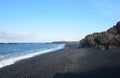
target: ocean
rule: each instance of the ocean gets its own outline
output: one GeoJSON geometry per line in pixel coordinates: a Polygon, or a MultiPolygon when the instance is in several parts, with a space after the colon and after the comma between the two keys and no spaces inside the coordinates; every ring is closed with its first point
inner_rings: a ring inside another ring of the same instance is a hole
{"type": "Polygon", "coordinates": [[[35,56],[40,55],[47,53],[56,51],[57,50],[63,49],[65,45],[66,44],[54,44],[50,43],[52,44],[38,43],[6,43],[2,44],[1,42],[0,47],[0,68],[5,67],[3,66],[7,66],[13,64],[17,61],[24,59],[30,58],[35,56]]]}

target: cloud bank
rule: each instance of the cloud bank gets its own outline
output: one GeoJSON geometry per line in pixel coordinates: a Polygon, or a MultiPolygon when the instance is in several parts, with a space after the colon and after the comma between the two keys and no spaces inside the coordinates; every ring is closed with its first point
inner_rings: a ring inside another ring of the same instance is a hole
{"type": "Polygon", "coordinates": [[[0,28],[0,42],[24,42],[28,41],[32,40],[30,41],[34,40],[34,37],[36,37],[36,34],[32,33],[24,33],[12,32],[4,30],[1,30],[0,28]]]}

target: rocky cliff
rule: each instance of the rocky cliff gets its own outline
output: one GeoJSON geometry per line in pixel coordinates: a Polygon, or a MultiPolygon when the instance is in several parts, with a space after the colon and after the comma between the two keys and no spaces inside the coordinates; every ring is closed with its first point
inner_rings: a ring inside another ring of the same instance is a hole
{"type": "Polygon", "coordinates": [[[80,47],[92,47],[104,50],[105,49],[110,49],[116,47],[120,47],[120,21],[118,22],[116,22],[118,23],[111,28],[104,32],[98,33],[94,33],[86,36],[84,39],[80,40],[79,48],[80,47]]]}

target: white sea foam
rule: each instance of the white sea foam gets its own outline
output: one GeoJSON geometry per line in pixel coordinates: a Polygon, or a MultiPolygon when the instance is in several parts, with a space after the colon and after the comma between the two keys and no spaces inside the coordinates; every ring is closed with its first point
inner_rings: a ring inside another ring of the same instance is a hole
{"type": "Polygon", "coordinates": [[[65,44],[63,44],[59,45],[59,46],[55,48],[47,49],[45,50],[32,53],[22,56],[12,58],[4,60],[1,60],[0,63],[0,68],[13,64],[15,64],[15,62],[20,60],[29,58],[39,55],[45,54],[51,52],[55,52],[53,51],[59,50],[64,48],[65,44]]]}

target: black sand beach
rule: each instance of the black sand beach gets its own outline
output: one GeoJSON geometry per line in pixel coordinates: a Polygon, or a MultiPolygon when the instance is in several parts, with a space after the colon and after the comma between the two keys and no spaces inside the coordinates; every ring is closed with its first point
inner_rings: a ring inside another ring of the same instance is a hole
{"type": "Polygon", "coordinates": [[[52,53],[50,53],[43,55],[38,56],[28,59],[20,61],[15,64],[5,67],[0,69],[0,78],[120,78],[120,48],[116,48],[111,50],[99,50],[91,48],[83,48],[79,49],[77,48],[77,44],[67,44],[65,48],[62,50],[57,51],[52,53]]]}

